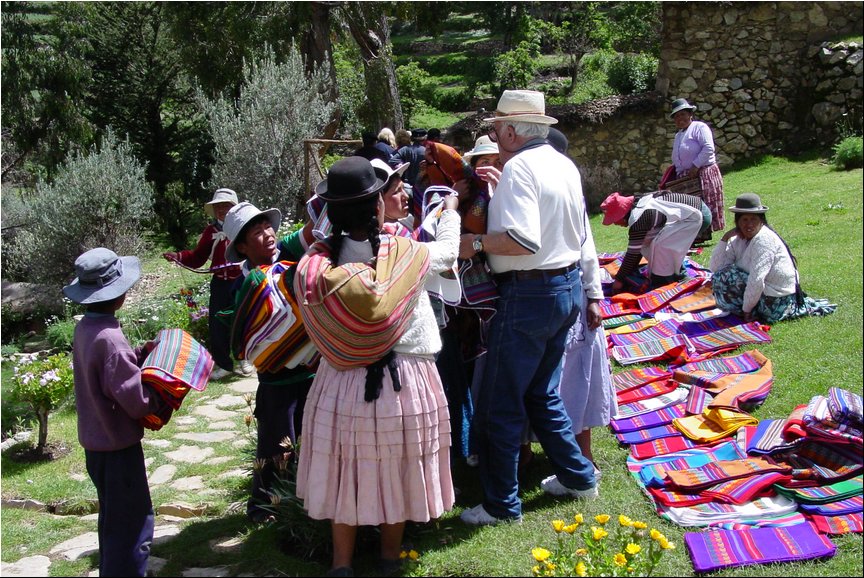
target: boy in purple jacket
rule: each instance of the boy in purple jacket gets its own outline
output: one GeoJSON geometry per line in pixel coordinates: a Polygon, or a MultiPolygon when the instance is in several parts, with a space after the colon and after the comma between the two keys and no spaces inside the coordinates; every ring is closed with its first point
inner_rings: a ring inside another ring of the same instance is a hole
{"type": "Polygon", "coordinates": [[[154,390],[142,384],[140,366],[153,346],[152,341],[133,351],[123,334],[115,313],[124,303],[126,293],[141,276],[137,257],[119,257],[107,248],[96,248],[82,254],[75,262],[76,279],[62,289],[64,294],[74,302],[86,305],[84,317],[76,326],[73,342],[73,365],[79,441],[85,450],[87,472],[96,487],[99,503],[98,531],[100,557],[99,576],[145,576],[153,537],[154,515],[149,489],[142,446],[143,428],[139,419],[151,413],[170,416],[170,408],[154,390]]]}

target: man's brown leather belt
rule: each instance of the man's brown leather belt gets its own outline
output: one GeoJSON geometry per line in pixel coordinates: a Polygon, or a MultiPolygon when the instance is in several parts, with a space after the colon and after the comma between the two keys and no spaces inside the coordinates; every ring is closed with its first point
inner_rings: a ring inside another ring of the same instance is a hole
{"type": "Polygon", "coordinates": [[[526,280],[547,279],[556,276],[565,274],[574,271],[578,268],[576,264],[571,264],[564,267],[553,269],[517,270],[510,271],[498,274],[494,274],[493,278],[498,283],[517,280],[526,280]]]}

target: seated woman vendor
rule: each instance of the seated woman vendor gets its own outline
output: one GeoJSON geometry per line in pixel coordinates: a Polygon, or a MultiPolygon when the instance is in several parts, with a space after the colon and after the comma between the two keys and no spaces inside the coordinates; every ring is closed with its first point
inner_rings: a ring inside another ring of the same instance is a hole
{"type": "Polygon", "coordinates": [[[713,271],[712,282],[714,297],[719,308],[742,316],[747,321],[758,320],[764,323],[773,323],[795,314],[797,302],[796,293],[798,275],[794,258],[785,242],[768,224],[766,214],[768,207],[762,205],[760,197],[753,193],[744,193],[737,197],[735,205],[728,209],[734,214],[735,227],[725,232],[711,255],[709,268],[713,271]]]}
{"type": "Polygon", "coordinates": [[[615,294],[624,290],[630,276],[637,271],[642,257],[647,258],[651,289],[682,279],[683,259],[703,225],[703,201],[696,196],[665,191],[646,194],[637,201],[631,196],[623,196],[616,192],[608,196],[600,206],[604,214],[603,225],[617,225],[629,228],[627,250],[612,287],[615,294]]]}

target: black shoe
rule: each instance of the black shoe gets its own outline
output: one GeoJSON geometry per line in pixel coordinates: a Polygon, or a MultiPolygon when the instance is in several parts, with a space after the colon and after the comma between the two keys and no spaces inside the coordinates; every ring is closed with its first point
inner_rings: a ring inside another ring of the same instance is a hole
{"type": "Polygon", "coordinates": [[[380,558],[377,564],[377,572],[383,576],[393,576],[400,573],[403,567],[403,561],[400,559],[388,559],[380,558]]]}

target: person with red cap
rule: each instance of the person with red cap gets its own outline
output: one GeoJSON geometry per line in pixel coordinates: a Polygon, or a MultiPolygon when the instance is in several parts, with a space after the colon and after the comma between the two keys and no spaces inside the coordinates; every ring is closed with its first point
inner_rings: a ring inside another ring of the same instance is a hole
{"type": "Polygon", "coordinates": [[[617,192],[610,194],[600,206],[604,214],[603,225],[617,225],[629,228],[627,250],[613,285],[613,290],[616,294],[624,289],[629,277],[636,271],[643,256],[647,259],[651,289],[679,280],[683,277],[682,268],[684,258],[703,225],[702,200],[695,196],[681,193],[672,193],[667,190],[645,194],[638,201],[632,196],[623,196],[617,192]]]}

